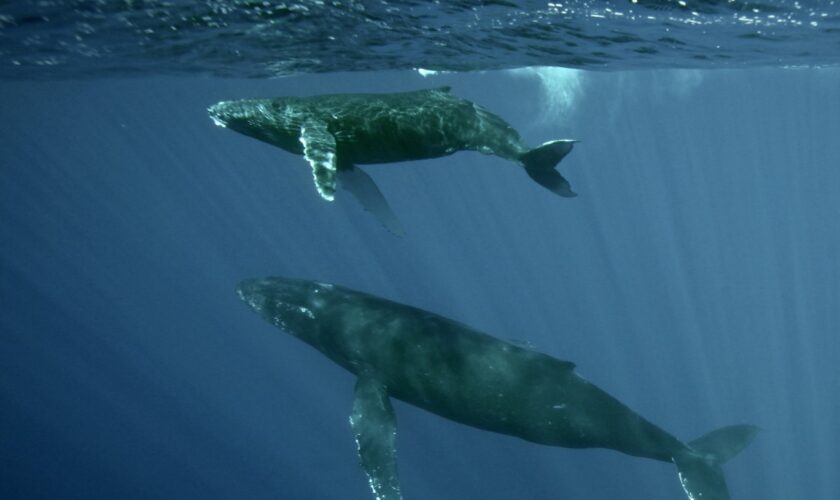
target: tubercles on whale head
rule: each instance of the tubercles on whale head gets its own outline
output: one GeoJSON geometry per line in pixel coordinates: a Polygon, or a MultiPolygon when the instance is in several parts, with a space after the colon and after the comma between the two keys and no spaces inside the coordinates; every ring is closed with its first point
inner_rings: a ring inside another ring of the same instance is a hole
{"type": "Polygon", "coordinates": [[[212,121],[218,126],[231,129],[247,135],[255,136],[258,131],[272,125],[275,113],[271,101],[266,99],[245,99],[241,100],[222,101],[210,106],[207,111],[212,121]]]}
{"type": "Polygon", "coordinates": [[[216,125],[276,146],[295,154],[303,154],[303,150],[299,140],[301,127],[301,111],[297,109],[284,98],[272,99],[247,99],[217,102],[208,108],[208,114],[216,125]]]}
{"type": "Polygon", "coordinates": [[[316,320],[326,305],[322,292],[329,290],[325,285],[311,282],[281,278],[268,278],[264,279],[245,279],[237,287],[236,291],[240,298],[253,310],[270,322],[295,336],[300,337],[305,340],[313,335],[317,329],[317,324],[316,320]]]}
{"type": "Polygon", "coordinates": [[[226,108],[230,101],[222,101],[213,105],[208,108],[208,114],[215,125],[225,128],[227,127],[227,123],[228,117],[227,118],[226,108]]]}

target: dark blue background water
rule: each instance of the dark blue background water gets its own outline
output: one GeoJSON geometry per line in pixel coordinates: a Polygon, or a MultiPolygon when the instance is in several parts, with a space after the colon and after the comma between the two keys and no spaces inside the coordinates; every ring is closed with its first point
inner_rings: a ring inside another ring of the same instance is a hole
{"type": "MultiPolygon", "coordinates": [[[[749,421],[764,428],[755,443],[725,467],[733,499],[838,499],[840,377],[835,363],[840,356],[840,70],[769,70],[576,73],[560,70],[421,77],[415,73],[379,73],[301,77],[274,81],[237,81],[194,78],[0,83],[0,492],[4,498],[223,498],[368,499],[369,494],[348,425],[354,379],[313,350],[259,319],[232,292],[239,279],[274,274],[332,281],[442,313],[502,338],[522,341],[578,365],[579,372],[679,438],[691,439],[722,425],[749,421]],[[346,195],[329,205],[317,197],[304,159],[213,126],[204,109],[220,99],[291,94],[402,90],[441,85],[504,116],[532,144],[560,136],[583,140],[561,166],[580,197],[561,200],[536,185],[511,163],[470,152],[443,159],[368,168],[406,227],[406,238],[395,239],[346,195]]],[[[683,499],[674,466],[604,451],[551,448],[467,428],[397,402],[399,463],[406,499],[683,499]]]]}

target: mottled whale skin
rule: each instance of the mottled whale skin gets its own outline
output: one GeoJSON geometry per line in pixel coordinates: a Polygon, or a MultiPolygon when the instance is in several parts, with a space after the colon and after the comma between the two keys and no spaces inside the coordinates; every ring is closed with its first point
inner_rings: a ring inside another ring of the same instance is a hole
{"type": "Polygon", "coordinates": [[[462,150],[471,150],[498,156],[519,163],[531,178],[554,193],[567,197],[576,196],[567,181],[554,168],[571,150],[575,141],[563,139],[548,142],[536,148],[526,146],[515,129],[499,117],[480,106],[452,95],[448,87],[408,92],[385,94],[346,94],[223,101],[210,106],[208,113],[216,124],[276,146],[294,154],[303,155],[312,168],[316,188],[324,199],[332,200],[339,184],[350,192],[390,230],[397,222],[387,203],[370,177],[354,165],[400,162],[446,156],[462,150]]]}
{"type": "Polygon", "coordinates": [[[358,377],[350,422],[357,442],[361,461],[376,499],[402,499],[396,465],[396,425],[389,398],[395,398],[448,419],[481,429],[514,436],[536,443],[573,448],[609,448],[631,455],[677,464],[680,482],[689,499],[724,500],[730,498],[720,465],[750,444],[756,432],[755,426],[737,425],[719,429],[686,444],[658,427],[576,373],[574,364],[494,338],[451,320],[426,311],[331,284],[281,278],[244,280],[236,290],[242,300],[269,322],[304,341],[358,377]]]}

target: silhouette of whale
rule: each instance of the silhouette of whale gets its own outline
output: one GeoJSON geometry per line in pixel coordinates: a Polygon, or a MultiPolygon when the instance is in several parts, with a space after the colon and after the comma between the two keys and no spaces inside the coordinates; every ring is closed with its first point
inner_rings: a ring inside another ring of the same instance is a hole
{"type": "Polygon", "coordinates": [[[446,156],[462,150],[473,150],[518,162],[531,178],[554,193],[566,197],[576,196],[567,180],[554,169],[571,150],[575,140],[554,140],[532,149],[524,144],[515,129],[499,117],[480,106],[450,94],[449,86],[435,89],[386,94],[346,94],[223,101],[208,107],[208,114],[216,124],[279,147],[293,154],[303,155],[312,168],[316,188],[324,199],[332,201],[338,184],[349,191],[391,231],[400,234],[403,230],[372,178],[354,165],[397,162],[446,156]]]}
{"type": "Polygon", "coordinates": [[[389,397],[393,397],[436,414],[476,428],[516,436],[535,443],[572,448],[608,448],[632,455],[676,464],[681,485],[690,500],[725,500],[730,498],[720,465],[737,454],[753,440],[758,428],[750,425],[737,425],[719,429],[686,444],[650,422],[575,372],[575,364],[510,344],[433,313],[331,284],[280,278],[243,280],[236,289],[241,299],[265,319],[307,343],[358,377],[350,422],[355,435],[362,464],[376,499],[401,499],[395,452],[396,425],[389,397]]]}

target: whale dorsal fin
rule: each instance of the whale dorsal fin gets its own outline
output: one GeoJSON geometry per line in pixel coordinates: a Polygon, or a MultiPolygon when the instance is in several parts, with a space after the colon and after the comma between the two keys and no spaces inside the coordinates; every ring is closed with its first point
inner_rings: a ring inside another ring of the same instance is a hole
{"type": "Polygon", "coordinates": [[[396,437],[396,424],[394,412],[384,385],[370,373],[360,372],[355,388],[355,396],[350,420],[362,466],[369,479],[369,484],[376,498],[386,500],[398,500],[402,499],[397,468],[395,441],[396,437]]]}
{"type": "Polygon", "coordinates": [[[315,185],[320,195],[329,202],[333,200],[336,187],[336,141],[334,136],[328,131],[326,122],[318,120],[308,120],[301,126],[299,139],[304,149],[304,157],[312,168],[315,185]]]}

